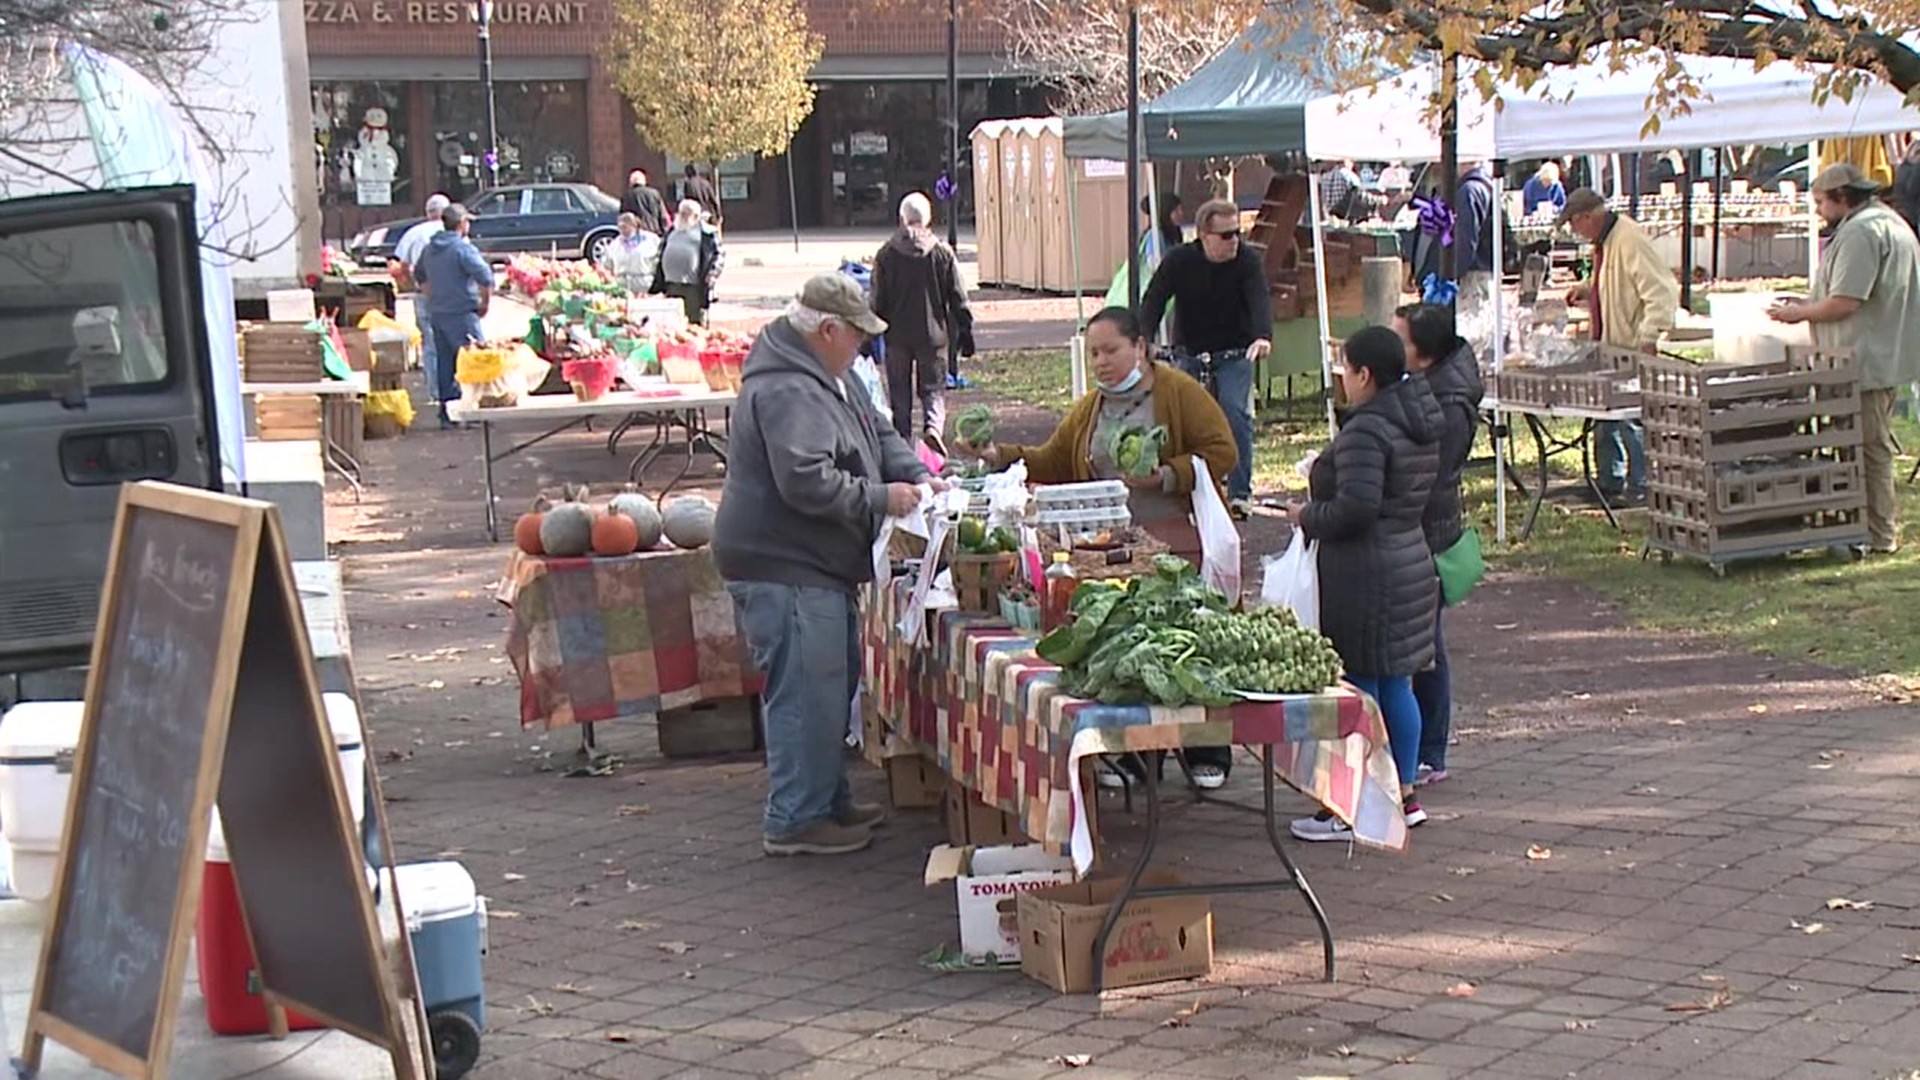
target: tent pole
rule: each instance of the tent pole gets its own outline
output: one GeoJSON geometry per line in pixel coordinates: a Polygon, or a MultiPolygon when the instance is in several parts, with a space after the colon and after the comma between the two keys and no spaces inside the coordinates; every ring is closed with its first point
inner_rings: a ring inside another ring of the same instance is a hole
{"type": "MultiPolygon", "coordinates": [[[[1502,268],[1504,264],[1503,233],[1505,162],[1496,162],[1492,180],[1493,195],[1491,211],[1492,218],[1493,274],[1493,334],[1490,346],[1492,368],[1497,379],[1504,362],[1504,285],[1502,268]]],[[[1496,542],[1502,545],[1506,544],[1507,530],[1505,456],[1501,451],[1500,441],[1497,436],[1494,440],[1496,472],[1496,542]]],[[[1496,428],[1505,424],[1505,417],[1496,411],[1495,420],[1496,428]]]]}
{"type": "Polygon", "coordinates": [[[1723,200],[1726,181],[1726,152],[1724,147],[1715,148],[1715,174],[1713,192],[1713,232],[1711,250],[1710,281],[1717,282],[1721,273],[1721,252],[1723,221],[1723,200]]]}
{"type": "Polygon", "coordinates": [[[1076,333],[1085,326],[1086,316],[1084,309],[1084,287],[1081,257],[1077,200],[1077,184],[1071,159],[1066,159],[1067,176],[1066,180],[1069,226],[1070,255],[1073,265],[1072,271],[1076,304],[1076,333]]]}
{"type": "Polygon", "coordinates": [[[1693,280],[1695,263],[1693,246],[1694,206],[1694,191],[1693,184],[1699,170],[1700,158],[1698,150],[1688,152],[1682,161],[1687,167],[1687,174],[1682,180],[1681,229],[1681,308],[1691,313],[1693,298],[1693,280]]]}
{"type": "Polygon", "coordinates": [[[1334,405],[1330,315],[1326,272],[1327,262],[1318,182],[1312,171],[1312,163],[1309,158],[1306,162],[1306,172],[1309,188],[1309,205],[1315,266],[1314,273],[1319,344],[1322,362],[1323,393],[1330,434],[1336,426],[1334,405]]]}
{"type": "MultiPolygon", "coordinates": [[[[1440,162],[1439,195],[1448,207],[1457,207],[1457,190],[1459,178],[1458,139],[1458,63],[1455,55],[1449,54],[1442,61],[1440,93],[1440,162]]],[[[1451,281],[1457,281],[1454,245],[1442,245],[1440,251],[1440,278],[1451,281]]]]}
{"type": "Polygon", "coordinates": [[[1128,242],[1128,297],[1130,311],[1139,312],[1141,294],[1139,249],[1140,233],[1138,207],[1140,200],[1140,167],[1142,158],[1139,38],[1139,14],[1137,0],[1129,0],[1127,18],[1127,62],[1128,84],[1127,121],[1127,219],[1129,223],[1128,242]]]}

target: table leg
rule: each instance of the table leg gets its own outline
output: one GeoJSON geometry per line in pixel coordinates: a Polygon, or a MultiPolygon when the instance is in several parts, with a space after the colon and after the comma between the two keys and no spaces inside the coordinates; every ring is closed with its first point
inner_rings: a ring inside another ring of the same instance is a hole
{"type": "Polygon", "coordinates": [[[1156,769],[1142,768],[1147,812],[1147,831],[1140,851],[1121,889],[1111,901],[1093,945],[1092,962],[1093,993],[1100,994],[1104,988],[1104,960],[1109,939],[1126,906],[1139,893],[1139,883],[1149,864],[1158,841],[1161,814],[1156,769]]]}
{"type": "Polygon", "coordinates": [[[495,502],[495,492],[494,469],[495,457],[492,451],[491,432],[491,423],[483,418],[480,423],[483,445],[483,463],[485,510],[485,524],[490,541],[498,542],[497,513],[495,502]]]}
{"type": "Polygon", "coordinates": [[[1531,413],[1523,414],[1530,434],[1536,446],[1538,456],[1536,486],[1519,538],[1523,543],[1529,539],[1546,494],[1550,478],[1550,455],[1543,423],[1531,413]]]}
{"type": "Polygon", "coordinates": [[[610,432],[607,443],[607,448],[610,455],[617,454],[618,443],[624,435],[640,418],[640,414],[635,413],[626,415],[610,432]]]}
{"type": "Polygon", "coordinates": [[[1279,830],[1279,821],[1276,810],[1274,752],[1273,743],[1263,745],[1262,759],[1264,826],[1270,845],[1291,878],[1294,887],[1305,900],[1318,926],[1323,943],[1324,981],[1331,983],[1335,981],[1336,971],[1333,935],[1324,909],[1303,873],[1286,852],[1279,830]]]}
{"type": "Polygon", "coordinates": [[[638,485],[643,481],[645,472],[666,449],[670,435],[670,423],[662,419],[658,413],[652,416],[655,425],[655,433],[649,444],[638,453],[629,465],[629,481],[638,485]]]}
{"type": "Polygon", "coordinates": [[[1610,501],[1599,485],[1593,467],[1592,446],[1591,439],[1597,425],[1593,420],[1587,419],[1582,421],[1582,427],[1578,437],[1583,481],[1598,501],[1610,525],[1617,530],[1621,527],[1616,514],[1610,501]]]}

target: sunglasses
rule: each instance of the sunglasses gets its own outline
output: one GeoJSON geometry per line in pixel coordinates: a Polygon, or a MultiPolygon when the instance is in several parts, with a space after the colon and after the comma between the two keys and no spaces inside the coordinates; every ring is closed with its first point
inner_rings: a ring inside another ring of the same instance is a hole
{"type": "Polygon", "coordinates": [[[1235,229],[1219,231],[1210,234],[1222,240],[1237,240],[1241,238],[1242,230],[1235,228],[1235,229]]]}

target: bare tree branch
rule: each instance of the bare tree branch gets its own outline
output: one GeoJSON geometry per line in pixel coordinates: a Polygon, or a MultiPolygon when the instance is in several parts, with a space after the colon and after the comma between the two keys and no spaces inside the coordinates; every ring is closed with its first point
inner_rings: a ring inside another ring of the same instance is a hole
{"type": "MultiPolygon", "coordinates": [[[[1021,69],[1035,73],[1056,89],[1058,110],[1069,115],[1093,114],[1125,107],[1127,96],[1126,9],[1122,3],[1087,3],[1082,0],[1007,0],[982,12],[1003,30],[1010,60],[1021,69]]],[[[1258,0],[1222,3],[1148,0],[1140,5],[1140,93],[1150,99],[1177,84],[1234,41],[1261,9],[1258,0]]]]}

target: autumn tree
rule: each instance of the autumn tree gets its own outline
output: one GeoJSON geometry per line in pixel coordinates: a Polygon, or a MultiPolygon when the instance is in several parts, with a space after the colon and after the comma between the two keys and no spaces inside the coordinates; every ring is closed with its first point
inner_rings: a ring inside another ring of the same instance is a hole
{"type": "Polygon", "coordinates": [[[615,26],[605,51],[616,85],[635,111],[637,131],[650,145],[686,161],[707,163],[717,176],[720,161],[743,154],[782,154],[813,107],[815,88],[807,78],[823,52],[822,39],[811,30],[801,0],[735,0],[691,7],[682,0],[615,0],[615,26]]]}

